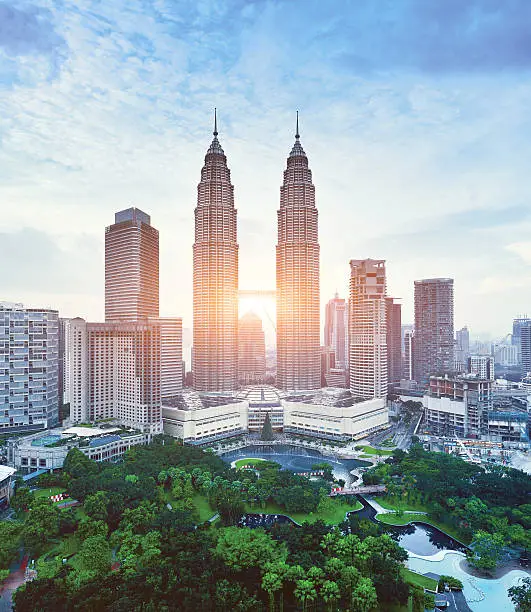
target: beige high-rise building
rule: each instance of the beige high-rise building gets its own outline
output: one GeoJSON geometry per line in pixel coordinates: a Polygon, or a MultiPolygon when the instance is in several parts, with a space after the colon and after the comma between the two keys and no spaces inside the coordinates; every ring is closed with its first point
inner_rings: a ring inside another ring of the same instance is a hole
{"type": "Polygon", "coordinates": [[[70,403],[70,416],[74,423],[100,421],[106,419],[118,419],[123,425],[151,434],[162,433],[161,392],[161,338],[160,323],[158,319],[140,322],[88,323],[80,318],[73,318],[67,332],[65,366],[68,370],[69,386],[67,390],[67,398],[70,403]]]}
{"type": "Polygon", "coordinates": [[[283,183],[281,187],[280,208],[277,213],[278,221],[278,243],[276,249],[277,317],[277,387],[286,390],[316,389],[320,387],[320,301],[319,276],[318,212],[315,203],[315,188],[312,182],[312,173],[308,166],[308,159],[301,145],[297,118],[297,126],[294,145],[288,158],[283,183]]]}
{"type": "Polygon", "coordinates": [[[195,242],[193,248],[193,382],[196,391],[231,391],[238,387],[238,348],[237,344],[238,324],[238,267],[237,212],[234,206],[234,189],[230,179],[230,171],[227,166],[227,159],[218,140],[217,122],[215,122],[213,141],[207,151],[198,186],[197,206],[195,210],[195,242]]]}
{"type": "Polygon", "coordinates": [[[135,207],[115,213],[115,223],[107,227],[105,233],[105,321],[136,321],[150,317],[159,317],[159,232],[150,224],[150,216],[135,207]]]}
{"type": "Polygon", "coordinates": [[[387,353],[386,330],[386,285],[385,260],[350,260],[351,274],[350,283],[349,324],[350,364],[350,389],[353,396],[367,399],[387,397],[387,353]]]}
{"type": "Polygon", "coordinates": [[[177,395],[183,390],[182,341],[182,319],[175,317],[162,317],[157,319],[160,325],[161,347],[161,396],[163,399],[177,395]]]}
{"type": "Polygon", "coordinates": [[[264,383],[266,372],[265,335],[263,329],[261,320],[255,313],[249,312],[240,318],[239,323],[238,346],[239,359],[238,366],[238,374],[240,383],[244,385],[257,384],[264,383]]]}

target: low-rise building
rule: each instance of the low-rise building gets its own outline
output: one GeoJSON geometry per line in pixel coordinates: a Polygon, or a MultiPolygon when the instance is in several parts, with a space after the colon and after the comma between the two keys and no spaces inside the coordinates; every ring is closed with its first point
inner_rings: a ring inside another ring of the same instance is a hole
{"type": "Polygon", "coordinates": [[[185,442],[195,444],[208,442],[219,439],[236,436],[247,431],[247,420],[248,402],[238,399],[231,395],[202,395],[194,391],[184,391],[181,395],[163,400],[162,413],[164,432],[185,442]]]}
{"type": "Polygon", "coordinates": [[[368,400],[353,398],[349,391],[344,389],[324,389],[317,391],[282,393],[270,386],[259,386],[246,389],[236,395],[204,394],[188,391],[163,403],[163,414],[164,432],[188,443],[201,444],[250,432],[260,432],[268,413],[273,430],[302,434],[326,439],[347,440],[359,439],[374,431],[388,426],[388,411],[385,399],[379,398],[368,400]]]}
{"type": "Polygon", "coordinates": [[[8,506],[11,497],[13,492],[13,481],[14,475],[16,471],[14,468],[8,466],[0,465],[0,510],[1,510],[8,506]]]}
{"type": "Polygon", "coordinates": [[[89,458],[95,461],[117,461],[121,459],[126,451],[133,446],[150,443],[151,435],[132,430],[125,430],[111,426],[106,428],[88,427],[57,428],[21,437],[9,439],[7,443],[7,452],[8,463],[11,467],[23,473],[29,473],[39,470],[52,470],[61,468],[68,453],[72,448],[77,448],[89,458]]]}

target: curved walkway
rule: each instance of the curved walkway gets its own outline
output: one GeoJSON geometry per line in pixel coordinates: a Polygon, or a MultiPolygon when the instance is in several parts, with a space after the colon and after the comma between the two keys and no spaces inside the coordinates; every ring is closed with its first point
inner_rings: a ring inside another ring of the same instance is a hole
{"type": "MultiPolygon", "coordinates": [[[[385,508],[372,498],[363,496],[363,498],[370,506],[376,510],[376,514],[397,514],[397,511],[388,509],[385,508]]],[[[412,511],[406,510],[408,511],[402,511],[402,515],[403,514],[426,515],[426,512],[418,511],[412,511]]]]}

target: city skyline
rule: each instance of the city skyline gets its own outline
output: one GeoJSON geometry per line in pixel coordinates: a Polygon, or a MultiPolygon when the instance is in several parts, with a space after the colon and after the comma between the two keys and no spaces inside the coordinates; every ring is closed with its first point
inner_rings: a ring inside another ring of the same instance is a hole
{"type": "MultiPolygon", "coordinates": [[[[337,291],[347,296],[349,258],[378,257],[387,260],[390,294],[403,298],[403,321],[413,321],[412,281],[432,277],[455,277],[457,328],[468,325],[473,334],[504,335],[517,312],[525,312],[531,297],[529,191],[526,179],[528,87],[523,76],[530,62],[529,52],[509,43],[521,35],[522,24],[506,6],[494,13],[469,0],[443,10],[398,3],[377,14],[369,3],[358,3],[339,20],[332,6],[310,1],[303,16],[291,3],[216,6],[208,3],[179,10],[165,3],[97,5],[84,0],[76,6],[2,4],[1,10],[14,26],[1,38],[2,102],[0,198],[5,202],[1,225],[0,256],[7,257],[19,245],[23,252],[5,277],[1,299],[57,308],[63,316],[83,315],[89,320],[103,320],[103,239],[100,231],[114,211],[136,206],[149,212],[161,233],[161,315],[182,314],[185,327],[191,327],[191,234],[196,170],[202,159],[213,106],[220,108],[221,130],[231,164],[241,222],[241,288],[253,288],[256,268],[262,271],[260,287],[274,288],[275,211],[278,203],[278,176],[288,149],[295,110],[299,108],[318,183],[318,206],[321,213],[321,307],[337,291]],[[46,278],[35,268],[37,259],[52,270],[46,278]],[[426,45],[425,31],[441,32],[432,45],[426,45]],[[175,290],[175,266],[183,291],[175,290]]],[[[528,5],[519,1],[520,12],[527,15],[528,5]]]]}

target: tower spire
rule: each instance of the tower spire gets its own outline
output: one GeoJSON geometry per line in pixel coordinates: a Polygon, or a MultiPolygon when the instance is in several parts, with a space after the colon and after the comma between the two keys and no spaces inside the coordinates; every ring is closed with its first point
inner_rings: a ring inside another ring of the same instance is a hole
{"type": "Polygon", "coordinates": [[[214,117],[214,130],[213,134],[216,138],[218,136],[217,123],[217,109],[215,106],[214,112],[215,110],[214,117]]]}
{"type": "Polygon", "coordinates": [[[296,131],[295,138],[298,140],[300,138],[299,129],[299,112],[297,109],[296,114],[296,131]]]}

